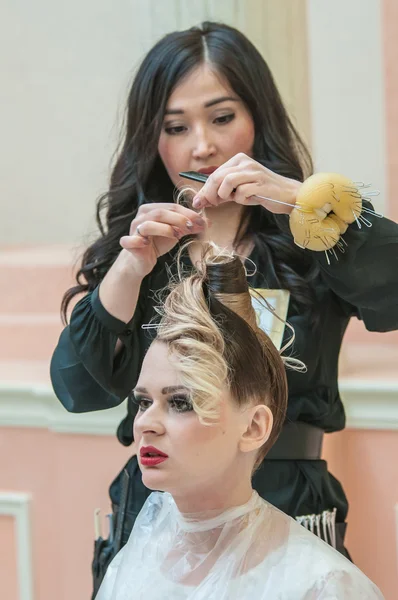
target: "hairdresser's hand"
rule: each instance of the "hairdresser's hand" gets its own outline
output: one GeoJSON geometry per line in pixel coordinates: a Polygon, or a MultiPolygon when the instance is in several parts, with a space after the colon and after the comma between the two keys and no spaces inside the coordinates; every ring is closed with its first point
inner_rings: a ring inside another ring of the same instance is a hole
{"type": "Polygon", "coordinates": [[[298,181],[276,174],[245,154],[239,153],[221,166],[211,174],[206,182],[193,199],[193,206],[197,209],[209,207],[214,207],[226,202],[234,202],[244,205],[260,205],[272,212],[278,214],[289,214],[294,206],[298,190],[302,184],[298,181]],[[283,202],[283,204],[260,198],[257,195],[283,202]]]}
{"type": "Polygon", "coordinates": [[[120,240],[120,245],[134,257],[134,269],[137,275],[144,276],[151,272],[155,265],[158,258],[171,250],[184,235],[203,233],[209,222],[194,211],[178,204],[168,203],[154,203],[141,206],[131,224],[128,236],[123,236],[120,240]]]}

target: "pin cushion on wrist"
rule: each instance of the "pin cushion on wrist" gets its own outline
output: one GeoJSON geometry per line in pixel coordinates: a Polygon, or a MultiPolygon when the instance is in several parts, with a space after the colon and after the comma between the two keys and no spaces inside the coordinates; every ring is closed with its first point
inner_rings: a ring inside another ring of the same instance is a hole
{"type": "Polygon", "coordinates": [[[359,223],[358,219],[364,219],[361,215],[363,208],[363,198],[360,191],[364,184],[357,184],[345,176],[334,173],[317,173],[305,180],[298,192],[295,207],[291,212],[289,224],[295,243],[300,247],[315,251],[326,251],[341,243],[341,235],[345,233],[349,225],[355,221],[359,223]]]}

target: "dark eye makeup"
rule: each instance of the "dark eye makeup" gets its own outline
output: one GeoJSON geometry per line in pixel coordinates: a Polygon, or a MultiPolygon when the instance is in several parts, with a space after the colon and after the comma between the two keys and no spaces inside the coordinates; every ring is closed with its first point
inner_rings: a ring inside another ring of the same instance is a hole
{"type": "MultiPolygon", "coordinates": [[[[182,413],[188,412],[193,410],[192,400],[186,395],[175,395],[170,397],[169,397],[167,401],[169,405],[175,412],[182,413]]],[[[149,408],[152,404],[152,400],[149,398],[134,393],[133,399],[134,403],[138,405],[140,412],[143,412],[149,408]]]]}

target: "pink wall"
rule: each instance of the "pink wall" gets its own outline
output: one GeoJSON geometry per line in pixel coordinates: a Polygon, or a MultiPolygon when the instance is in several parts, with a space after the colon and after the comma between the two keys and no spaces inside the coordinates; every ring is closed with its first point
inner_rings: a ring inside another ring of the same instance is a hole
{"type": "MultiPolygon", "coordinates": [[[[121,446],[114,437],[58,434],[39,429],[2,429],[0,441],[0,467],[2,491],[27,492],[32,495],[31,520],[33,553],[34,597],[38,600],[88,600],[91,592],[91,579],[90,570],[94,538],[93,515],[94,508],[100,507],[105,515],[110,509],[106,488],[129,457],[129,450],[121,446]]],[[[11,543],[5,566],[7,578],[0,580],[1,597],[8,600],[14,600],[15,592],[14,536],[8,518],[3,523],[4,517],[0,523],[2,546],[11,543]]]]}
{"type": "Polygon", "coordinates": [[[0,516],[0,538],[1,542],[0,555],[0,589],[4,595],[5,591],[6,593],[7,600],[18,600],[18,580],[17,569],[16,550],[15,522],[12,516],[0,516]]]}
{"type": "Polygon", "coordinates": [[[398,587],[397,533],[394,508],[398,501],[398,431],[382,431],[345,429],[345,431],[325,436],[324,457],[328,462],[330,472],[340,480],[348,497],[350,506],[348,517],[347,546],[355,563],[378,585],[385,595],[386,600],[395,600],[398,587]]]}

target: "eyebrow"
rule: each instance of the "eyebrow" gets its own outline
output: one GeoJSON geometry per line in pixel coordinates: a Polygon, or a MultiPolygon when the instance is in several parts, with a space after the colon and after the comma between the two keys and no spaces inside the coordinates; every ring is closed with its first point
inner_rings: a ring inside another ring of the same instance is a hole
{"type": "MultiPolygon", "coordinates": [[[[170,386],[166,387],[163,387],[161,391],[162,395],[165,395],[177,392],[178,391],[188,391],[186,387],[182,386],[170,386]]],[[[136,387],[133,391],[133,392],[142,393],[147,393],[148,395],[148,390],[144,387],[136,387]]]]}
{"type": "MultiPolygon", "coordinates": [[[[217,104],[228,101],[239,102],[239,99],[231,96],[222,96],[224,97],[217,98],[210,101],[204,104],[204,107],[207,108],[211,107],[217,104]]],[[[180,114],[184,114],[184,110],[180,109],[166,109],[165,114],[166,115],[180,114]]]]}

